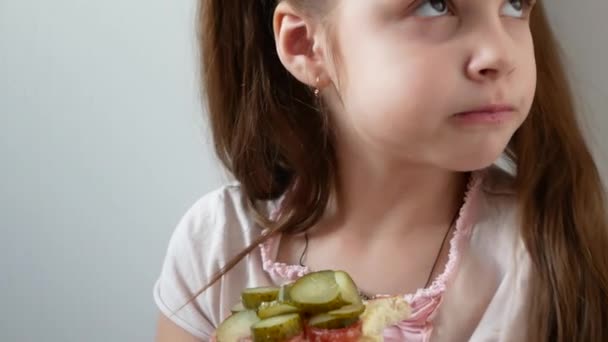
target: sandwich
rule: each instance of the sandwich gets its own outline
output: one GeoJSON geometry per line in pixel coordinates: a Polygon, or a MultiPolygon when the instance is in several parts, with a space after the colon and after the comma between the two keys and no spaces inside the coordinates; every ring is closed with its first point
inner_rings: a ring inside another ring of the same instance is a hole
{"type": "Polygon", "coordinates": [[[329,270],[307,274],[296,281],[279,287],[265,287],[249,288],[242,291],[241,302],[232,307],[232,314],[219,325],[212,339],[215,342],[304,342],[308,341],[323,342],[327,341],[340,342],[381,342],[384,329],[408,318],[411,313],[410,305],[401,297],[385,297],[366,301],[361,298],[357,287],[347,272],[329,270]]]}

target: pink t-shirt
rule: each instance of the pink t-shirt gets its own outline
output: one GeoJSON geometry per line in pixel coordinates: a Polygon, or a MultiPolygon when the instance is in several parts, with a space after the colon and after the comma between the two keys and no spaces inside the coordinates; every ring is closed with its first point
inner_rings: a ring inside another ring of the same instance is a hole
{"type": "MultiPolygon", "coordinates": [[[[451,241],[448,262],[444,270],[429,287],[404,296],[412,306],[413,314],[411,318],[385,330],[384,341],[524,341],[526,332],[527,294],[527,282],[531,266],[528,253],[519,234],[515,195],[512,190],[512,176],[496,166],[486,170],[474,173],[451,241]]],[[[198,201],[183,217],[172,236],[160,277],[154,286],[154,297],[159,309],[175,323],[203,341],[207,341],[221,321],[230,314],[230,308],[240,300],[240,292],[247,287],[279,285],[293,280],[311,271],[305,267],[275,262],[281,237],[275,236],[255,250],[192,303],[173,315],[195,293],[226,263],[263,233],[248,213],[239,184],[233,184],[208,194],[198,201]]],[[[273,204],[269,204],[269,210],[274,210],[273,204]]]]}

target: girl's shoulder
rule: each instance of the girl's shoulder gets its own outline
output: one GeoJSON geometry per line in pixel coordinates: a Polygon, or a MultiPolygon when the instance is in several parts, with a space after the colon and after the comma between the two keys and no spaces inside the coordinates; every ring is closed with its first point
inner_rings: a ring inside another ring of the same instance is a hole
{"type": "Polygon", "coordinates": [[[191,240],[199,245],[213,245],[217,242],[229,239],[234,246],[223,245],[222,247],[232,247],[239,248],[243,247],[253,238],[260,234],[261,230],[256,224],[249,210],[245,196],[239,183],[234,182],[221,187],[204,195],[191,206],[182,217],[175,230],[172,239],[184,239],[191,240]]]}
{"type": "Polygon", "coordinates": [[[508,272],[516,264],[528,260],[528,254],[521,235],[521,225],[520,208],[515,187],[515,173],[504,168],[494,166],[487,169],[480,188],[479,195],[476,205],[476,217],[472,228],[470,248],[474,250],[477,255],[482,255],[488,260],[494,260],[502,272],[508,272]]]}
{"type": "Polygon", "coordinates": [[[443,299],[441,311],[437,320],[444,331],[465,332],[471,341],[490,341],[500,340],[517,341],[524,340],[526,322],[525,315],[527,311],[529,279],[532,269],[530,259],[521,235],[519,208],[515,186],[515,173],[507,169],[495,165],[482,172],[483,176],[469,201],[470,209],[467,213],[463,227],[459,232],[464,238],[459,240],[464,243],[455,245],[454,252],[458,272],[453,274],[443,299]],[[462,301],[467,303],[467,310],[470,314],[462,314],[462,301]],[[440,317],[450,317],[443,321],[440,317]]]}
{"type": "Polygon", "coordinates": [[[238,183],[231,183],[205,195],[193,204],[181,218],[170,239],[160,277],[155,284],[154,295],[156,304],[163,313],[177,324],[199,338],[208,339],[210,334],[229,312],[230,302],[239,297],[240,290],[254,283],[262,283],[266,281],[266,275],[256,270],[262,270],[259,253],[253,253],[239,262],[235,268],[175,315],[172,315],[193,297],[229,262],[262,234],[262,229],[258,226],[250,213],[242,188],[238,183]]]}
{"type": "MultiPolygon", "coordinates": [[[[197,268],[207,272],[216,271],[262,234],[262,229],[256,223],[249,209],[241,186],[237,183],[230,183],[204,195],[191,206],[182,217],[174,231],[169,242],[168,254],[180,260],[195,258],[206,263],[205,267],[197,268]]],[[[202,275],[198,278],[207,278],[207,275],[202,275]]]]}

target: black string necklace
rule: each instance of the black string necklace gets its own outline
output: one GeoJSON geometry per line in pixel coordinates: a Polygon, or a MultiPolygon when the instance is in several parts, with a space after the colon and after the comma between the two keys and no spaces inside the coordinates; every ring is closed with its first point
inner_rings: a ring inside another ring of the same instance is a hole
{"type": "MultiPolygon", "coordinates": [[[[427,279],[423,288],[427,288],[431,285],[432,277],[434,273],[438,263],[443,250],[448,239],[447,238],[454,227],[458,218],[460,210],[457,210],[449,225],[447,230],[442,240],[442,242],[436,256],[432,267],[430,271],[427,279]]],[[[306,267],[303,262],[303,260],[307,253],[309,245],[309,241],[308,232],[305,232],[304,235],[305,240],[305,244],[304,249],[300,257],[299,261],[300,267],[306,267]]],[[[367,300],[375,298],[376,297],[365,292],[360,289],[358,289],[360,295],[362,299],[367,300]]]]}

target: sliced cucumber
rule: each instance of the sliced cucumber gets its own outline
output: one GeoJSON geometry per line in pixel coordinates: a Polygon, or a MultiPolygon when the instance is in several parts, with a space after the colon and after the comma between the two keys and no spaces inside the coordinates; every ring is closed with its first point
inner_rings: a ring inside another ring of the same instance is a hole
{"type": "Polygon", "coordinates": [[[266,302],[262,303],[258,309],[257,313],[259,318],[263,319],[286,314],[297,313],[301,312],[299,308],[289,304],[276,301],[272,302],[266,302]]]}
{"type": "Polygon", "coordinates": [[[263,302],[270,302],[276,300],[279,292],[279,288],[275,287],[259,287],[246,289],[242,292],[242,302],[244,306],[248,309],[256,310],[263,302]]]}
{"type": "Polygon", "coordinates": [[[289,292],[293,286],[293,283],[289,284],[285,284],[281,286],[279,292],[277,300],[280,302],[286,303],[290,303],[291,302],[291,298],[289,294],[289,292]]]}
{"type": "Polygon", "coordinates": [[[346,328],[358,322],[360,318],[342,318],[336,317],[326,313],[324,313],[312,317],[308,323],[308,324],[314,328],[323,329],[341,329],[346,328]]]}
{"type": "Polygon", "coordinates": [[[251,326],[252,337],[254,342],[283,342],[301,334],[303,330],[300,314],[294,313],[274,317],[262,320],[256,323],[251,326]]]}
{"type": "Polygon", "coordinates": [[[333,271],[323,271],[307,274],[295,282],[289,292],[291,299],[296,306],[302,309],[306,313],[316,314],[329,311],[340,308],[346,303],[342,298],[340,288],[337,283],[333,271]]]}
{"type": "Polygon", "coordinates": [[[216,332],[217,342],[235,342],[247,337],[251,336],[251,326],[260,321],[255,311],[246,310],[248,311],[242,311],[232,315],[220,324],[216,332]]]}
{"type": "Polygon", "coordinates": [[[342,298],[342,299],[350,304],[361,304],[362,302],[358,289],[355,283],[348,273],[341,271],[334,272],[336,282],[339,286],[342,298]]]}
{"type": "Polygon", "coordinates": [[[365,305],[361,304],[352,304],[343,307],[339,309],[330,311],[328,313],[329,315],[337,318],[348,319],[358,319],[365,310],[365,305]]]}
{"type": "Polygon", "coordinates": [[[239,312],[247,310],[242,303],[238,303],[231,308],[231,312],[234,314],[239,312]]]}

